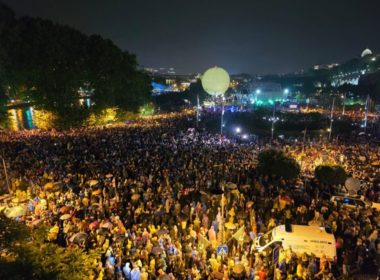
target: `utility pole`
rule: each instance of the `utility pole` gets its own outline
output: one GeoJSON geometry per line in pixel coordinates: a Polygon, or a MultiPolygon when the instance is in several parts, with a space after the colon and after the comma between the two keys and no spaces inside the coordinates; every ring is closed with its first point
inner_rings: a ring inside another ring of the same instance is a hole
{"type": "Polygon", "coordinates": [[[274,102],[273,109],[272,123],[271,130],[271,142],[273,141],[274,131],[275,115],[275,109],[276,111],[275,107],[275,103],[274,102]]]}
{"type": "Polygon", "coordinates": [[[306,139],[307,127],[306,125],[305,128],[303,138],[303,143],[305,143],[306,139]]]}
{"type": "Polygon", "coordinates": [[[364,132],[366,133],[367,126],[368,116],[369,100],[369,96],[368,94],[365,105],[365,110],[364,125],[364,132]]]}
{"type": "Polygon", "coordinates": [[[343,98],[343,109],[342,114],[344,117],[345,113],[345,107],[346,93],[344,93],[343,98]]]}
{"type": "Polygon", "coordinates": [[[330,118],[330,122],[329,135],[328,140],[330,141],[332,133],[333,118],[334,110],[335,101],[335,97],[334,96],[332,103],[330,118]]]}
{"type": "Polygon", "coordinates": [[[196,115],[197,113],[196,118],[196,127],[198,127],[199,119],[200,115],[199,108],[200,110],[199,106],[200,108],[199,103],[199,94],[197,94],[197,108],[196,115]]]}
{"type": "Polygon", "coordinates": [[[221,119],[220,132],[222,138],[223,135],[223,128],[224,124],[223,120],[224,116],[224,95],[222,95],[221,98],[221,119]]]}

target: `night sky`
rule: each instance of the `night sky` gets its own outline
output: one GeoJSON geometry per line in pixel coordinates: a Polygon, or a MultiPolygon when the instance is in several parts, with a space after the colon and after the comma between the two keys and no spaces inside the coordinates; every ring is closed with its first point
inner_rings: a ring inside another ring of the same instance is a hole
{"type": "Polygon", "coordinates": [[[148,67],[174,67],[178,73],[202,72],[208,67],[217,65],[224,67],[231,73],[240,73],[244,72],[253,74],[284,73],[305,69],[319,63],[341,62],[360,55],[361,51],[367,47],[380,54],[380,0],[188,0],[4,0],[0,0],[15,10],[17,16],[38,16],[69,25],[89,34],[95,33],[111,39],[121,48],[136,54],[140,65],[148,67]]]}

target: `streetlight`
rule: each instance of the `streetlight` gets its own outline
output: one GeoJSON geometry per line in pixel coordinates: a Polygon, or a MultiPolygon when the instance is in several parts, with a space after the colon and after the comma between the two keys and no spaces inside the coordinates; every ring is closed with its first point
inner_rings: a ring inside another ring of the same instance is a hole
{"type": "Polygon", "coordinates": [[[235,131],[237,134],[241,132],[241,128],[240,127],[236,127],[235,130],[235,131]]]}
{"type": "Polygon", "coordinates": [[[365,107],[364,125],[364,132],[366,133],[367,124],[368,118],[368,114],[369,102],[369,98],[370,98],[368,94],[365,105],[365,107]]]}
{"type": "Polygon", "coordinates": [[[332,103],[330,118],[330,126],[328,130],[329,134],[328,139],[330,142],[332,131],[333,120],[334,108],[335,102],[335,98],[334,96],[332,103]]]}
{"type": "Polygon", "coordinates": [[[268,119],[272,122],[271,131],[271,142],[272,142],[274,134],[274,127],[275,121],[276,123],[279,119],[279,118],[275,116],[276,109],[275,104],[274,102],[273,104],[273,116],[270,118],[268,119]]]}
{"type": "Polygon", "coordinates": [[[224,121],[225,107],[224,109],[225,98],[223,94],[221,100],[221,103],[222,101],[221,106],[222,107],[221,110],[222,110],[221,113],[221,124],[220,131],[221,137],[223,134],[224,121]]]}
{"type": "Polygon", "coordinates": [[[306,100],[307,108],[306,106],[306,111],[308,111],[309,107],[310,100],[308,97],[306,100]]]}
{"type": "Polygon", "coordinates": [[[345,107],[346,93],[344,93],[341,97],[343,100],[343,107],[342,114],[344,117],[345,113],[345,107]]]}
{"type": "Polygon", "coordinates": [[[199,98],[199,94],[197,94],[197,104],[196,119],[196,126],[198,127],[199,120],[200,114],[199,110],[200,110],[199,98]]]}
{"type": "Polygon", "coordinates": [[[261,89],[256,89],[255,94],[255,104],[257,104],[258,95],[261,94],[261,89]]]}
{"type": "Polygon", "coordinates": [[[305,126],[305,130],[303,132],[303,142],[304,144],[306,140],[307,126],[305,126]]]}

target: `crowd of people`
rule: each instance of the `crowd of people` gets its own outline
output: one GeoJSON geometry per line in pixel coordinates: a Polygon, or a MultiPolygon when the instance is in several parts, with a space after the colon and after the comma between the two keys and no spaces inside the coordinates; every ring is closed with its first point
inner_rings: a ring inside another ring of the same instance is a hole
{"type": "Polygon", "coordinates": [[[309,145],[273,143],[272,146],[283,149],[300,160],[303,172],[299,180],[290,181],[256,173],[256,155],[268,146],[250,142],[239,143],[201,129],[194,129],[187,113],[149,118],[125,125],[102,128],[87,128],[60,132],[56,131],[6,134],[1,136],[0,150],[10,167],[8,171],[12,189],[26,189],[27,211],[20,219],[33,228],[42,224],[48,225],[50,229],[46,237],[47,242],[54,242],[64,247],[78,246],[87,251],[99,247],[103,253],[93,268],[92,279],[261,279],[325,279],[350,278],[350,273],[379,268],[380,244],[379,240],[380,214],[375,209],[357,208],[353,209],[332,203],[318,194],[322,186],[310,173],[319,161],[341,163],[352,176],[369,182],[360,192],[370,201],[380,201],[380,187],[376,178],[380,175],[378,166],[370,164],[378,160],[379,146],[340,143],[323,144],[317,142],[309,145]],[[256,237],[286,222],[294,224],[326,226],[333,231],[336,239],[337,259],[319,258],[309,254],[297,255],[290,249],[280,251],[278,259],[274,262],[269,252],[260,253],[255,250],[253,242],[256,237]],[[222,244],[229,246],[227,254],[217,254],[217,247],[222,244]]]}
{"type": "Polygon", "coordinates": [[[367,143],[361,144],[349,142],[336,143],[326,143],[314,145],[308,145],[306,146],[302,144],[289,147],[288,152],[297,159],[304,173],[311,175],[317,166],[322,164],[335,165],[340,165],[350,174],[354,177],[364,181],[369,182],[378,175],[378,170],[380,166],[380,146],[377,144],[373,144],[367,143]]]}

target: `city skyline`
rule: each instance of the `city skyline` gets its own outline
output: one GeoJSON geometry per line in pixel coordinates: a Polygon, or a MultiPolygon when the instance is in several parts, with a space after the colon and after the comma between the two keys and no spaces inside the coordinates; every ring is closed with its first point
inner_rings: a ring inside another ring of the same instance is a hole
{"type": "Polygon", "coordinates": [[[114,41],[118,46],[135,54],[141,67],[167,68],[174,67],[177,73],[199,73],[213,65],[220,65],[233,74],[243,73],[256,74],[283,74],[302,70],[316,64],[339,63],[355,57],[359,57],[362,50],[369,47],[376,54],[380,48],[380,38],[375,36],[378,23],[376,13],[380,6],[376,1],[367,0],[350,2],[339,0],[333,2],[324,0],[316,2],[294,1],[290,4],[278,1],[248,1],[242,0],[232,3],[225,1],[210,1],[203,3],[197,0],[181,5],[174,1],[116,1],[111,5],[103,4],[99,1],[54,1],[54,5],[46,0],[29,1],[21,0],[1,0],[13,9],[18,17],[25,16],[38,16],[74,27],[87,34],[99,34],[114,41]]]}

